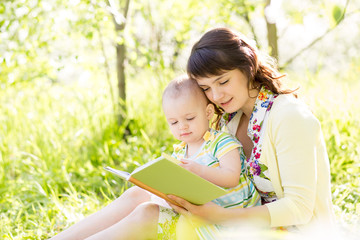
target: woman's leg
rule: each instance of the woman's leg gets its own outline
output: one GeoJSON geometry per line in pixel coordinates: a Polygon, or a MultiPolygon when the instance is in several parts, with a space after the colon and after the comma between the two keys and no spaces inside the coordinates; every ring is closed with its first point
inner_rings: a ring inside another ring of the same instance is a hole
{"type": "Polygon", "coordinates": [[[140,205],[132,212],[126,217],[117,223],[102,231],[86,239],[87,240],[101,240],[105,239],[110,240],[130,240],[157,239],[157,235],[159,212],[159,206],[154,203],[147,202],[140,205]]]}
{"type": "Polygon", "coordinates": [[[107,206],[99,211],[91,215],[62,232],[50,239],[52,240],[69,239],[83,239],[107,228],[118,222],[127,216],[140,204],[150,200],[150,194],[146,191],[138,187],[132,187],[123,193],[122,195],[107,206]]]}

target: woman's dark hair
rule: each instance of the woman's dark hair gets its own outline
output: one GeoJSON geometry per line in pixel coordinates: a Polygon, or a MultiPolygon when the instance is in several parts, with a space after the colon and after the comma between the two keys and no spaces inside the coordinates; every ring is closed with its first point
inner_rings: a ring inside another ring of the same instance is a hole
{"type": "Polygon", "coordinates": [[[217,28],[206,32],[196,44],[193,47],[187,63],[187,72],[190,77],[194,79],[201,77],[206,77],[217,76],[231,70],[238,69],[249,78],[248,85],[249,89],[254,88],[260,89],[261,86],[266,86],[268,89],[277,94],[290,93],[294,93],[295,90],[288,89],[284,89],[281,79],[286,76],[278,71],[274,60],[268,56],[261,56],[256,47],[254,47],[248,44],[241,35],[227,28],[217,28]]]}

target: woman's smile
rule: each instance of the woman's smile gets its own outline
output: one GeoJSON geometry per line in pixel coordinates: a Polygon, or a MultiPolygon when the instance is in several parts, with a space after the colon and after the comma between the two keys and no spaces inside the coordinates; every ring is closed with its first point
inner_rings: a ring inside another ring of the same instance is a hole
{"type": "Polygon", "coordinates": [[[220,103],[220,106],[224,108],[225,107],[229,106],[233,98],[230,99],[230,100],[220,103]]]}

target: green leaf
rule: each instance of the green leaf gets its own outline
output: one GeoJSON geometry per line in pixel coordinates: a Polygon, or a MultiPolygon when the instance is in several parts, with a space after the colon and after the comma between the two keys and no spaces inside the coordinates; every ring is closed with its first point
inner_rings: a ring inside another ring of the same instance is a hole
{"type": "Polygon", "coordinates": [[[87,40],[88,39],[92,39],[93,37],[93,32],[88,32],[86,35],[87,40]]]}
{"type": "Polygon", "coordinates": [[[266,165],[260,164],[259,165],[261,169],[261,172],[263,172],[269,169],[268,168],[266,165]]]}
{"type": "Polygon", "coordinates": [[[5,7],[3,3],[1,3],[0,6],[0,14],[6,13],[5,12],[5,7]]]}
{"type": "Polygon", "coordinates": [[[332,10],[332,16],[336,24],[340,23],[343,19],[344,15],[343,17],[343,12],[342,8],[338,5],[335,5],[332,10]]]}

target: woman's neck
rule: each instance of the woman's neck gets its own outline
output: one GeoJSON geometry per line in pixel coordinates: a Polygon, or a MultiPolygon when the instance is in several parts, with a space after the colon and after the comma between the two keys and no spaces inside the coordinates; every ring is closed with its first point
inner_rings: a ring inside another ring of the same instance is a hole
{"type": "Polygon", "coordinates": [[[252,140],[250,138],[247,134],[247,131],[250,118],[245,114],[243,114],[239,122],[236,133],[236,138],[240,141],[243,146],[244,152],[246,156],[247,160],[251,155],[251,154],[253,146],[252,140]]]}
{"type": "Polygon", "coordinates": [[[248,99],[244,105],[240,110],[244,113],[249,120],[250,118],[252,113],[257,97],[259,93],[259,90],[257,89],[250,89],[249,91],[249,95],[248,99]]]}

